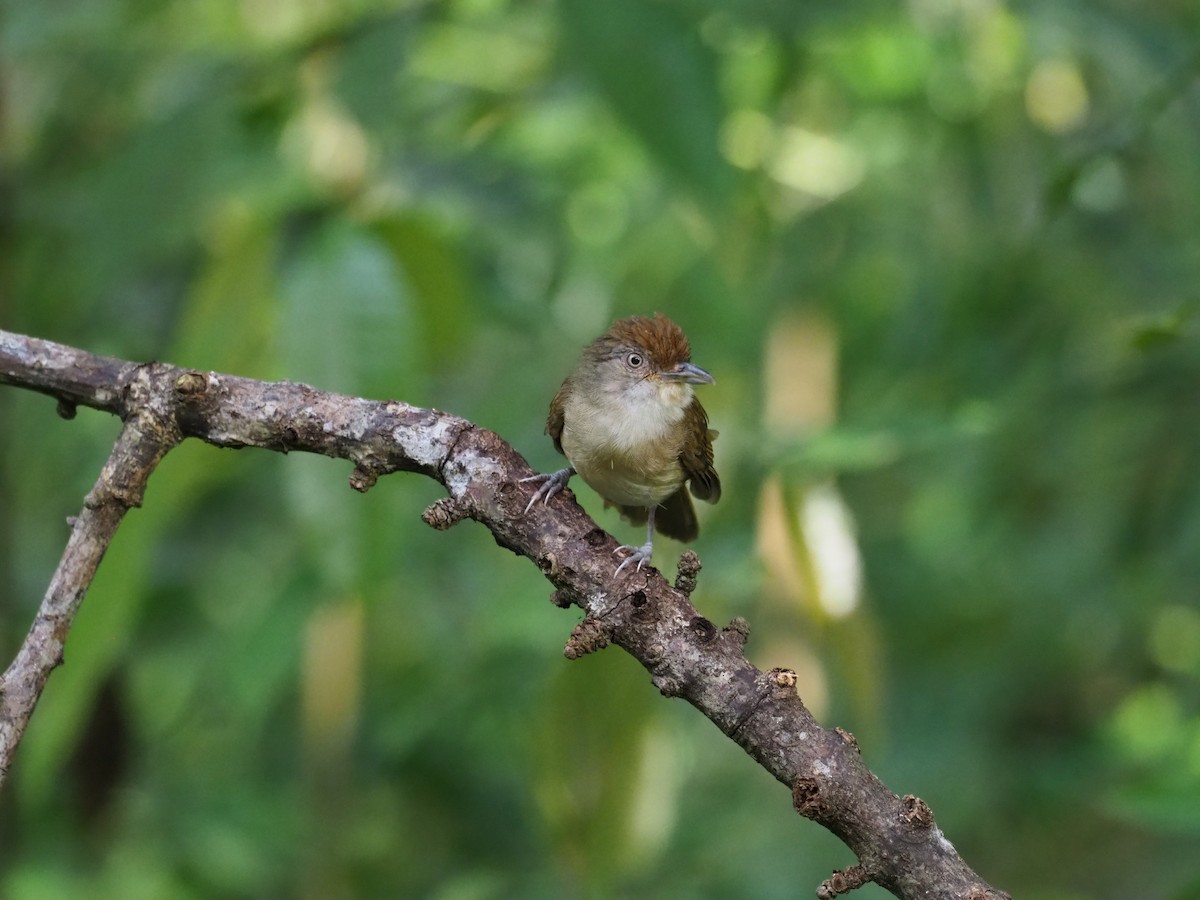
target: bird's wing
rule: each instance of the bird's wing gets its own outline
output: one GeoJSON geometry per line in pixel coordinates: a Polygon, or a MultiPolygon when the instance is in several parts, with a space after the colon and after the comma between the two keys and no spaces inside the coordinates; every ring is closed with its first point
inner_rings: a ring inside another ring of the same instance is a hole
{"type": "Polygon", "coordinates": [[[715,504],[721,496],[720,479],[713,465],[714,457],[712,442],[718,434],[709,428],[706,412],[698,400],[694,399],[685,411],[684,422],[687,429],[687,436],[679,458],[685,477],[689,480],[691,493],[698,498],[715,504]]]}
{"type": "Polygon", "coordinates": [[[555,447],[559,453],[564,454],[561,442],[564,426],[565,408],[566,398],[569,392],[569,378],[563,382],[550,405],[548,413],[545,431],[551,438],[555,447]]]}

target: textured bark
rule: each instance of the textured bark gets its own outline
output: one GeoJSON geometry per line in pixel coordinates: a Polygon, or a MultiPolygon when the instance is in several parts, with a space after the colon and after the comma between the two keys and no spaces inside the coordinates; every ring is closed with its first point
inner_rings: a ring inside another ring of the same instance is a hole
{"type": "Polygon", "coordinates": [[[699,614],[689,599],[700,563],[693,552],[684,553],[675,587],[652,568],[613,577],[615,541],[574,502],[570,491],[523,514],[532,489],[518,481],[532,472],[522,457],[497,435],[456,416],[395,401],[375,401],[329,393],[292,382],[271,383],[154,363],[142,366],[27,337],[0,331],[0,381],[52,395],[66,416],[81,404],[116,413],[126,422],[121,437],[74,526],[69,543],[26,642],[0,682],[0,780],[5,773],[50,671],[59,663],[70,624],[104,552],[127,508],[139,505],[145,483],[160,458],[182,438],[193,437],[218,446],[318,453],[354,462],[350,487],[366,492],[381,475],[398,471],[418,472],[443,483],[449,495],[424,511],[425,522],[443,530],[468,517],[488,527],[498,544],[532,560],[553,585],[555,604],[579,606],[585,614],[566,644],[571,659],[614,643],[639,660],[663,695],[685,698],[791,791],[795,810],[838,835],[857,856],[857,865],[835,873],[817,889],[818,897],[832,897],[872,880],[901,898],[1000,898],[1008,895],[989,886],[963,861],[935,823],[929,807],[917,797],[894,795],[864,764],[851,734],[819,725],[797,695],[795,674],[786,668],[761,672],[742,653],[750,627],[740,618],[720,628],[699,614]]]}

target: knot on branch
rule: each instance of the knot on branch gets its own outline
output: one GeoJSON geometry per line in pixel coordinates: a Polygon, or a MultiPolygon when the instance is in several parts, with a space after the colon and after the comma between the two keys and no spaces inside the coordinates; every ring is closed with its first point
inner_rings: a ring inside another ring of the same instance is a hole
{"type": "Polygon", "coordinates": [[[840,727],[835,727],[834,731],[845,743],[854,749],[857,753],[861,752],[857,739],[854,734],[840,727]]]}
{"type": "Polygon", "coordinates": [[[784,668],[773,668],[768,674],[772,683],[784,693],[790,693],[794,691],[797,683],[797,676],[795,670],[784,668]]]}
{"type": "Polygon", "coordinates": [[[596,548],[604,544],[608,539],[607,533],[597,527],[589,531],[584,536],[583,540],[589,547],[596,548]]]}
{"type": "Polygon", "coordinates": [[[677,697],[682,695],[685,687],[684,682],[679,678],[673,675],[667,674],[654,674],[651,680],[662,696],[667,697],[677,697]]]}
{"type": "MultiPolygon", "coordinates": [[[[378,475],[374,470],[361,463],[357,463],[349,477],[349,484],[352,489],[361,493],[365,493],[377,483],[378,475]]],[[[432,506],[425,511],[427,516],[432,508],[432,506]]],[[[437,526],[425,519],[426,522],[436,528],[437,526]]]]}
{"type": "Polygon", "coordinates": [[[667,662],[667,648],[662,644],[653,642],[646,650],[646,654],[643,661],[651,673],[651,681],[663,697],[674,697],[681,696],[685,689],[685,681],[675,672],[671,668],[667,662]]]}
{"type": "MultiPolygon", "coordinates": [[[[539,555],[533,560],[535,564],[545,577],[549,578],[558,572],[558,562],[557,557],[552,551],[539,555]]],[[[568,601],[567,606],[571,605],[568,601]]]]}
{"type": "Polygon", "coordinates": [[[629,602],[633,609],[633,616],[638,617],[646,615],[650,610],[650,601],[646,591],[642,589],[636,590],[626,598],[629,602]]]}
{"type": "Polygon", "coordinates": [[[1006,892],[995,889],[985,885],[976,885],[970,890],[966,896],[966,900],[1012,900],[1011,895],[1006,892]]]}
{"type": "Polygon", "coordinates": [[[680,558],[677,569],[677,577],[675,583],[675,588],[689,597],[697,585],[697,575],[702,566],[698,556],[692,549],[688,548],[683,553],[680,558]]]}
{"type": "MultiPolygon", "coordinates": [[[[588,611],[587,598],[581,595],[572,587],[565,585],[554,590],[549,597],[550,602],[558,608],[567,609],[573,605],[577,605],[586,612],[588,611]]],[[[551,554],[547,557],[540,557],[535,562],[547,577],[558,571],[556,558],[551,554]]],[[[574,575],[573,571],[569,567],[560,571],[570,576],[574,575]]]]}
{"type": "Polygon", "coordinates": [[[909,794],[902,798],[903,807],[902,820],[911,827],[925,829],[932,827],[934,823],[934,817],[932,811],[925,801],[914,795],[909,794]]]}
{"type": "Polygon", "coordinates": [[[792,790],[793,806],[798,813],[806,818],[815,820],[823,816],[827,810],[826,804],[821,796],[819,784],[816,778],[812,776],[799,776],[793,783],[792,790]]]}
{"type": "MultiPolygon", "coordinates": [[[[85,509],[97,510],[112,506],[118,507],[124,510],[141,507],[143,502],[144,484],[129,485],[120,483],[117,478],[121,473],[111,473],[106,466],[97,482],[84,498],[85,509]]],[[[71,523],[73,528],[75,523],[71,523]]]]}
{"type": "Polygon", "coordinates": [[[739,647],[744,647],[748,640],[750,632],[750,626],[748,622],[745,618],[739,616],[733,618],[723,630],[725,634],[731,638],[739,647]]]}
{"type": "Polygon", "coordinates": [[[712,641],[716,637],[718,632],[716,627],[711,621],[704,617],[700,616],[696,616],[690,622],[688,627],[697,643],[702,644],[706,644],[712,641]]]}
{"type": "Polygon", "coordinates": [[[575,659],[608,646],[612,636],[612,627],[589,613],[576,625],[564,648],[564,655],[569,659],[575,659]]]}
{"type": "Polygon", "coordinates": [[[197,371],[188,371],[180,374],[175,380],[174,387],[176,394],[182,398],[194,397],[207,391],[209,385],[208,378],[205,374],[197,371]]]}
{"type": "Polygon", "coordinates": [[[73,402],[63,398],[59,398],[56,407],[56,412],[63,420],[71,420],[75,418],[77,414],[77,405],[73,402]]]}
{"type": "MultiPolygon", "coordinates": [[[[446,497],[436,501],[427,508],[422,514],[422,520],[428,525],[436,530],[445,531],[464,519],[467,515],[467,511],[460,501],[450,497],[446,497]]],[[[351,485],[354,486],[353,474],[351,480],[351,485]]],[[[356,468],[355,472],[360,471],[356,468]]]]}
{"type": "Polygon", "coordinates": [[[816,893],[819,900],[831,900],[838,895],[847,893],[872,881],[872,879],[860,863],[843,870],[834,872],[831,876],[819,886],[816,893]]]}

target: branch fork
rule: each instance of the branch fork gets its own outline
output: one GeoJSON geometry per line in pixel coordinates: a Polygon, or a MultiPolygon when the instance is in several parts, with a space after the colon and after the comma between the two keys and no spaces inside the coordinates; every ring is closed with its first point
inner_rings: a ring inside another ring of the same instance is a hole
{"type": "Polygon", "coordinates": [[[73,526],[63,555],[25,641],[0,682],[0,784],[50,673],[61,662],[69,628],[102,558],[127,510],[142,504],[148,480],[161,458],[182,440],[194,437],[216,446],[319,453],[353,462],[349,486],[365,492],[383,475],[402,471],[422,474],[441,482],[449,495],[426,508],[422,519],[442,531],[469,517],[487,527],[498,544],[533,561],[553,585],[552,602],[584,611],[563,652],[572,659],[614,643],[639,660],[663,695],[683,697],[791,791],[794,808],[839,836],[859,860],[821,884],[817,896],[830,898],[872,880],[901,898],[1005,898],[970,869],[936,825],[928,806],[917,798],[896,796],[867,768],[851,735],[820,726],[795,692],[795,673],[782,667],[763,673],[743,655],[750,627],[740,617],[719,629],[690,603],[701,562],[692,550],[683,553],[673,587],[654,568],[613,579],[611,558],[616,542],[588,517],[567,492],[524,513],[527,492],[519,483],[531,471],[522,457],[496,434],[450,414],[394,401],[377,401],[325,392],[294,382],[267,382],[155,363],[140,365],[0,330],[0,382],[51,395],[67,419],[82,405],[119,415],[125,426],[73,526]]]}

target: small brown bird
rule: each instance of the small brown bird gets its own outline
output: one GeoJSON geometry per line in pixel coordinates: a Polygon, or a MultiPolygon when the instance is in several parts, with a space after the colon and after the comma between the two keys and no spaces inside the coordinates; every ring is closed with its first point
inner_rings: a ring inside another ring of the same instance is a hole
{"type": "Polygon", "coordinates": [[[584,349],[579,363],[565,380],[550,405],[546,428],[557,449],[566,456],[571,466],[552,473],[522,479],[542,482],[525,509],[526,513],[539,499],[547,503],[577,472],[610,505],[616,505],[628,522],[648,524],[647,540],[643,546],[622,545],[615,551],[626,555],[616,572],[633,562],[638,570],[651,559],[655,529],[682,542],[696,539],[699,528],[687,488],[698,498],[715,504],[722,490],[713,463],[712,442],[717,433],[708,428],[706,412],[694,396],[693,385],[715,383],[711,374],[691,363],[689,341],[678,325],[660,313],[653,318],[637,316],[616,321],[609,330],[584,349]]]}

